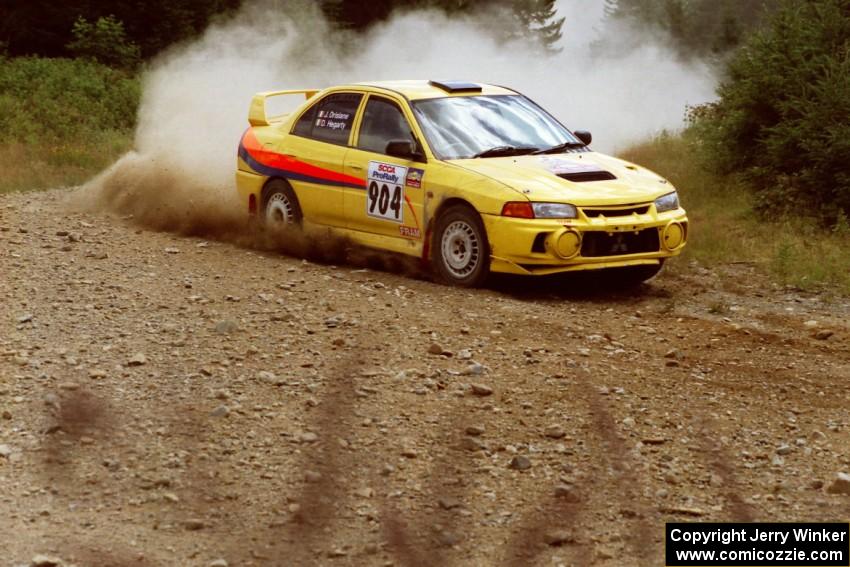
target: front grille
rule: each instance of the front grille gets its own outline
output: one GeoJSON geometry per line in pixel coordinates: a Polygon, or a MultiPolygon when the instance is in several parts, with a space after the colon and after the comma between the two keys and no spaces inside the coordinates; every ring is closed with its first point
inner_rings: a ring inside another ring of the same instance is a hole
{"type": "Polygon", "coordinates": [[[582,211],[588,218],[594,218],[602,216],[608,218],[629,216],[633,214],[646,214],[649,209],[649,205],[643,205],[626,208],[608,209],[591,209],[583,208],[582,211]]]}
{"type": "Polygon", "coordinates": [[[654,252],[658,252],[660,243],[658,229],[651,228],[637,232],[628,232],[609,234],[605,232],[592,231],[584,233],[581,248],[581,256],[586,257],[596,257],[615,256],[654,252]]]}
{"type": "Polygon", "coordinates": [[[612,173],[605,171],[589,171],[587,172],[563,173],[557,174],[559,178],[574,182],[587,182],[613,180],[618,179],[612,173]]]}

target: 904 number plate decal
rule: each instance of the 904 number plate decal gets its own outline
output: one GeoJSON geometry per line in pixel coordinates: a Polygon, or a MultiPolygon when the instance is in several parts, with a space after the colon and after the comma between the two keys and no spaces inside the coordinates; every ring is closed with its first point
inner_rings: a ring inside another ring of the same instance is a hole
{"type": "Polygon", "coordinates": [[[368,216],[399,223],[403,223],[404,201],[404,186],[408,168],[388,163],[371,161],[368,168],[366,211],[368,216]]]}

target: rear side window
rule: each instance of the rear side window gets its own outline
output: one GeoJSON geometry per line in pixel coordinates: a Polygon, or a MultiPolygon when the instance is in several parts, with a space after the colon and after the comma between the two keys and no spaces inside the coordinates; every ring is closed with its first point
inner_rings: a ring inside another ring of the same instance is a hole
{"type": "Polygon", "coordinates": [[[346,145],[348,141],[351,128],[354,122],[354,117],[363,95],[355,93],[338,93],[327,96],[315,104],[300,117],[293,130],[293,134],[306,137],[325,142],[346,145]]]}
{"type": "Polygon", "coordinates": [[[414,141],[409,124],[401,110],[395,103],[383,98],[373,97],[368,100],[361,125],[357,147],[363,150],[384,154],[389,141],[406,140],[414,141]]]}

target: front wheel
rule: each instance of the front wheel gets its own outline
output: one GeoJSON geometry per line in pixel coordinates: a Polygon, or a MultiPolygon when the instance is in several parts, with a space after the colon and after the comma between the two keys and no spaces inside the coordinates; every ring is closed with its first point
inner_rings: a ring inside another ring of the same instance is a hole
{"type": "Polygon", "coordinates": [[[433,269],[440,280],[445,283],[465,287],[477,287],[484,283],[490,272],[490,253],[485,229],[479,215],[468,206],[457,205],[451,207],[437,219],[434,234],[432,261],[433,269]]]}

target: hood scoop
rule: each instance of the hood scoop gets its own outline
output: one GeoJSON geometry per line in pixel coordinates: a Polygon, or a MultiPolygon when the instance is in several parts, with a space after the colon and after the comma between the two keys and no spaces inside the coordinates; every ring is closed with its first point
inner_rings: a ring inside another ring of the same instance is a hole
{"type": "Polygon", "coordinates": [[[553,174],[563,179],[574,182],[586,182],[613,180],[617,178],[611,173],[602,169],[596,164],[578,159],[567,159],[559,157],[548,157],[540,158],[541,165],[553,174]]]}
{"type": "Polygon", "coordinates": [[[563,173],[557,174],[558,177],[574,182],[587,182],[613,180],[617,179],[615,175],[607,171],[600,170],[598,171],[563,173]]]}

